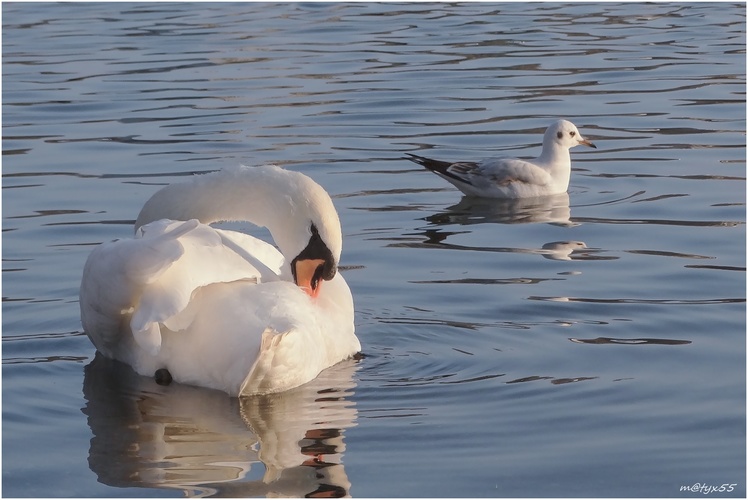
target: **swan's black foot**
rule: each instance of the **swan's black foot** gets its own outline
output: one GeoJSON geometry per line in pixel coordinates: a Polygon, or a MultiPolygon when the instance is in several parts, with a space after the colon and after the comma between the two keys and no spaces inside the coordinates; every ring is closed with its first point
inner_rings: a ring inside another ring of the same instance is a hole
{"type": "Polygon", "coordinates": [[[155,380],[157,384],[162,385],[169,385],[172,381],[172,377],[168,369],[164,368],[160,368],[155,373],[155,380]]]}
{"type": "Polygon", "coordinates": [[[351,357],[355,360],[358,361],[363,359],[367,356],[365,354],[361,352],[357,352],[351,357]]]}

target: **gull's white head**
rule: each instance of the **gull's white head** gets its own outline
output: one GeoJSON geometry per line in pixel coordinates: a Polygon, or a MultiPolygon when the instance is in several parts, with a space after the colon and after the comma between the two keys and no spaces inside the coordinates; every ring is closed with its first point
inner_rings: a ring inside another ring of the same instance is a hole
{"type": "Polygon", "coordinates": [[[549,126],[545,133],[543,142],[544,146],[553,147],[560,147],[569,149],[578,145],[583,145],[594,148],[597,148],[593,143],[583,138],[574,124],[566,120],[561,119],[549,126]]]}

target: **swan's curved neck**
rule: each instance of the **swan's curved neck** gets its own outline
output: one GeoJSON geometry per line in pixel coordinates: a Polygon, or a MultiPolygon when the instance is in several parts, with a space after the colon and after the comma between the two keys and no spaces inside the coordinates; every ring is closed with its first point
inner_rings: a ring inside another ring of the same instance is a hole
{"type": "Polygon", "coordinates": [[[135,229],[159,219],[185,220],[196,219],[205,224],[222,221],[247,221],[255,225],[267,228],[281,251],[287,258],[295,257],[308,241],[312,222],[319,226],[331,226],[327,232],[335,233],[339,236],[324,234],[334,242],[341,239],[339,221],[329,196],[321,187],[302,174],[285,170],[275,166],[249,167],[241,166],[195,177],[189,182],[170,185],[157,192],[146,202],[137,219],[135,229]]]}

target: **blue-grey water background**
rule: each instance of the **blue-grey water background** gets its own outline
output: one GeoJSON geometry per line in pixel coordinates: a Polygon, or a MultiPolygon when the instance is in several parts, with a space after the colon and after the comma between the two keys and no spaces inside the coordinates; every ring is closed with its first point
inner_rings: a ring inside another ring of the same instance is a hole
{"type": "Polygon", "coordinates": [[[746,495],[746,313],[745,304],[746,42],[745,3],[289,3],[2,3],[2,230],[2,463],[4,496],[350,495],[355,496],[662,496],[725,497],[746,495]],[[229,165],[270,163],[309,174],[332,194],[344,227],[343,273],[355,296],[357,329],[366,358],[334,367],[309,386],[278,397],[233,399],[216,392],[175,385],[164,387],[98,358],[79,323],[78,289],[83,262],[96,243],[129,236],[141,204],[162,185],[229,165]],[[545,127],[560,116],[572,120],[599,149],[575,148],[570,194],[539,205],[469,201],[443,180],[402,158],[406,151],[454,161],[498,155],[535,156],[545,127]]]}

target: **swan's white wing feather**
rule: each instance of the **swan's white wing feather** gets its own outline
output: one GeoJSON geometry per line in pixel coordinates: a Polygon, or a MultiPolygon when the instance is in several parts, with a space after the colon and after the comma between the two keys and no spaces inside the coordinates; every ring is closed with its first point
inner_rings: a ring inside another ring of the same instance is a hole
{"type": "Polygon", "coordinates": [[[110,357],[120,340],[123,320],[132,313],[144,288],[155,281],[177,260],[183,255],[183,247],[177,240],[165,238],[158,240],[128,239],[104,243],[95,248],[89,256],[84,267],[80,292],[81,319],[84,329],[101,352],[110,357]]]}
{"type": "Polygon", "coordinates": [[[187,308],[177,316],[188,315],[193,321],[182,331],[162,330],[163,344],[157,356],[142,356],[135,367],[138,372],[148,374],[161,367],[167,368],[176,381],[219,389],[233,395],[277,392],[300,385],[314,378],[321,370],[349,357],[361,348],[354,332],[352,301],[343,277],[338,275],[323,286],[332,285],[325,293],[330,292],[329,301],[341,304],[336,308],[327,308],[327,302],[313,301],[298,287],[291,282],[279,281],[256,285],[243,281],[215,284],[200,288],[193,296],[187,308]]]}
{"type": "MultiPolygon", "coordinates": [[[[224,244],[226,237],[210,226],[197,223],[193,220],[182,223],[176,222],[172,224],[190,225],[189,231],[174,231],[172,225],[167,226],[169,233],[177,234],[177,239],[183,250],[182,256],[175,261],[144,289],[130,323],[135,340],[145,349],[155,354],[160,347],[160,336],[154,334],[153,325],[165,322],[186,308],[194,291],[200,287],[214,283],[228,282],[242,279],[260,281],[262,274],[254,265],[232,248],[224,244]]],[[[181,330],[185,326],[184,317],[180,326],[172,323],[172,327],[181,326],[181,330]]],[[[143,237],[147,237],[150,232],[147,228],[143,237]]]]}
{"type": "Polygon", "coordinates": [[[152,224],[149,228],[140,228],[135,240],[116,240],[120,246],[119,251],[128,253],[123,254],[114,252],[110,257],[113,263],[118,263],[124,276],[129,280],[138,283],[147,284],[155,281],[176,261],[184,254],[183,246],[178,242],[180,237],[196,228],[199,222],[195,220],[182,223],[162,220],[152,224]]]}
{"type": "Polygon", "coordinates": [[[276,280],[284,272],[290,273],[290,269],[284,270],[285,259],[276,247],[264,241],[240,232],[218,229],[214,230],[221,236],[223,245],[232,250],[254,266],[261,274],[262,281],[269,281],[276,280]]]}
{"type": "MultiPolygon", "coordinates": [[[[218,230],[194,220],[184,222],[162,220],[143,226],[133,240],[120,240],[102,245],[93,251],[87,262],[81,287],[81,306],[84,329],[101,338],[95,343],[106,355],[108,346],[117,342],[123,313],[132,312],[130,327],[135,340],[146,350],[152,353],[157,352],[161,342],[157,324],[168,322],[187,306],[194,291],[199,287],[218,282],[226,282],[244,279],[259,281],[263,279],[277,279],[274,272],[284,258],[272,246],[246,235],[231,238],[231,245],[225,245],[227,231],[218,230]],[[260,260],[267,256],[270,261],[267,266],[260,260]],[[253,262],[248,261],[246,255],[253,255],[253,262]],[[253,251],[259,248],[260,259],[253,251]],[[254,264],[263,267],[262,272],[254,264]]],[[[169,324],[173,328],[184,327],[190,319],[181,315],[181,324],[174,320],[169,324]]]]}

